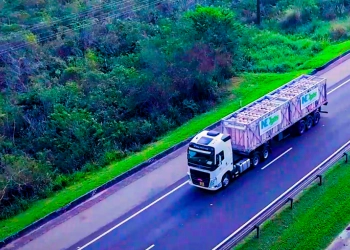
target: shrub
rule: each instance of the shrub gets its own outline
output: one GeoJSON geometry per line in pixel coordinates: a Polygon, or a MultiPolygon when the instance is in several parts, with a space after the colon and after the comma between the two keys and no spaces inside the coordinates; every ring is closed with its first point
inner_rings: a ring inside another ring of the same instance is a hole
{"type": "Polygon", "coordinates": [[[63,84],[70,81],[75,81],[80,79],[81,77],[82,69],[75,67],[71,67],[66,69],[65,69],[59,80],[61,84],[63,84]]]}
{"type": "Polygon", "coordinates": [[[65,175],[60,174],[60,175],[57,176],[54,182],[52,189],[52,191],[56,191],[60,190],[65,187],[69,184],[69,178],[65,175]]]}
{"type": "Polygon", "coordinates": [[[341,24],[333,24],[331,27],[330,31],[330,35],[333,40],[339,40],[343,38],[347,38],[348,36],[347,32],[348,34],[347,27],[345,25],[341,24]]]}
{"type": "Polygon", "coordinates": [[[241,20],[243,23],[250,23],[250,24],[255,22],[257,18],[256,12],[254,12],[250,10],[244,9],[241,14],[242,17],[241,20]]]}
{"type": "Polygon", "coordinates": [[[299,25],[302,23],[302,15],[300,10],[298,9],[288,9],[285,13],[285,14],[280,21],[280,24],[283,29],[294,29],[299,25]]]}
{"type": "Polygon", "coordinates": [[[5,154],[0,157],[0,211],[3,207],[8,206],[13,203],[16,199],[23,198],[28,198],[37,193],[42,189],[49,185],[52,181],[52,171],[50,167],[35,160],[29,157],[5,154]]]}
{"type": "MultiPolygon", "coordinates": [[[[103,166],[105,166],[112,163],[113,162],[119,161],[124,158],[126,157],[126,153],[120,150],[112,150],[107,152],[106,152],[100,160],[100,164],[103,166]]],[[[91,164],[86,164],[89,165],[91,164]]]]}

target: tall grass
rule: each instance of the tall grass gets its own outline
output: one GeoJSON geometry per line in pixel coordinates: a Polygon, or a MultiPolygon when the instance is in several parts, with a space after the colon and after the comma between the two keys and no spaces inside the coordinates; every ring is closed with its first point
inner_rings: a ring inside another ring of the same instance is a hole
{"type": "Polygon", "coordinates": [[[315,68],[319,67],[324,64],[336,57],[344,53],[349,50],[350,50],[350,41],[346,41],[341,43],[328,46],[315,57],[307,61],[301,65],[298,69],[308,69],[315,68]]]}
{"type": "Polygon", "coordinates": [[[262,31],[254,29],[248,30],[253,34],[244,36],[246,38],[244,41],[245,50],[252,63],[248,66],[249,71],[256,72],[285,72],[292,71],[328,46],[329,42],[322,42],[290,35],[284,35],[271,31],[262,31]]]}

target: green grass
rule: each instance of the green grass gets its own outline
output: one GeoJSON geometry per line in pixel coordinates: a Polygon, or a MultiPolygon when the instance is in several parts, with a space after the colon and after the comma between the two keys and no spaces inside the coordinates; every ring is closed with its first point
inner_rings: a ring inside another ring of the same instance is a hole
{"type": "Polygon", "coordinates": [[[302,65],[298,68],[301,69],[313,69],[319,67],[324,64],[336,57],[344,53],[349,50],[350,50],[350,41],[346,41],[338,44],[327,46],[324,50],[319,53],[313,58],[307,61],[302,65]]]}
{"type": "Polygon", "coordinates": [[[284,35],[275,31],[263,30],[249,29],[246,31],[253,34],[250,36],[246,34],[244,44],[246,53],[250,56],[254,63],[251,69],[254,72],[281,72],[292,71],[309,59],[318,52],[329,46],[329,42],[322,42],[290,35],[284,35]]]}
{"type": "MultiPolygon", "coordinates": [[[[258,74],[246,74],[241,77],[242,82],[238,86],[234,87],[233,93],[235,97],[234,100],[224,102],[211,111],[196,117],[177,129],[169,133],[158,141],[145,147],[142,151],[97,171],[90,173],[79,173],[75,183],[65,189],[53,194],[52,196],[46,199],[33,202],[28,209],[20,214],[8,219],[0,221],[0,240],[9,236],[22,229],[37,220],[58,209],[84,194],[121,174],[137,165],[176,144],[194,135],[206,127],[211,124],[239,108],[240,104],[245,105],[249,103],[298,76],[304,73],[308,73],[313,70],[304,68],[302,70],[281,74],[266,73],[258,74]]],[[[317,61],[311,65],[317,65],[313,67],[321,66],[324,62],[323,59],[327,57],[321,53],[313,59],[317,61]]],[[[335,46],[333,51],[338,52],[343,51],[340,49],[337,50],[335,46]]],[[[334,54],[333,57],[337,56],[339,54],[334,54]]]]}
{"type": "Polygon", "coordinates": [[[233,249],[240,250],[252,249],[257,250],[275,250],[279,249],[288,250],[325,249],[342,230],[346,227],[350,220],[350,187],[349,183],[350,175],[350,163],[346,163],[342,160],[329,170],[324,179],[324,183],[321,187],[315,184],[310,188],[296,201],[292,210],[287,207],[264,224],[261,230],[260,238],[258,239],[252,234],[243,242],[233,249]]]}

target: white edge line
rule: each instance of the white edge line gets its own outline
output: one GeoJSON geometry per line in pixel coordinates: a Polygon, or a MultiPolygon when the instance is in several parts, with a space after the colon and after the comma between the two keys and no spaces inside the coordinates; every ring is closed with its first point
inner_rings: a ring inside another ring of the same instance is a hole
{"type": "Polygon", "coordinates": [[[336,90],[349,82],[350,82],[350,79],[346,81],[341,84],[335,88],[328,92],[328,94],[330,94],[336,90]]]}
{"type": "MultiPolygon", "coordinates": [[[[97,237],[83,246],[78,249],[83,249],[90,245],[94,242],[106,235],[115,229],[119,227],[136,216],[149,208],[160,201],[161,200],[168,196],[188,183],[188,181],[186,181],[156,200],[137,212],[118,224],[102,234],[97,237]]],[[[258,214],[256,215],[240,228],[235,232],[237,232],[247,224],[258,216],[272,205],[272,203],[279,199],[281,197],[296,185],[306,178],[307,176],[313,172],[321,165],[345,146],[342,146],[342,148],[338,149],[335,153],[328,158],[322,163],[313,170],[306,176],[288,190],[274,201],[258,214]]],[[[350,82],[350,79],[349,79],[332,90],[327,93],[330,94],[336,90],[349,82],[350,82]]],[[[221,246],[224,243],[233,235],[236,233],[234,232],[222,242],[217,246],[212,250],[214,250],[221,246]]],[[[291,148],[277,158],[275,159],[263,168],[262,169],[266,168],[268,166],[288,152],[293,148],[291,148]]],[[[154,245],[150,246],[154,248],[154,245]]]]}
{"type": "Polygon", "coordinates": [[[145,250],[149,250],[152,249],[155,245],[154,244],[152,245],[145,250]]]}
{"type": "MultiPolygon", "coordinates": [[[[170,191],[156,200],[151,203],[137,212],[132,215],[126,219],[110,229],[92,240],[81,247],[78,249],[83,249],[90,245],[101,238],[109,233],[115,229],[119,227],[133,218],[144,211],[152,206],[163,199],[179,189],[188,183],[188,181],[187,181],[183,183],[170,191]]],[[[152,248],[154,246],[153,244],[152,248]]]]}
{"type": "Polygon", "coordinates": [[[350,143],[350,140],[342,146],[336,151],[321,163],[311,171],[305,176],[296,183],[286,191],[273,201],[267,206],[243,225],[225,239],[215,247],[211,250],[216,250],[220,247],[228,240],[234,235],[238,232],[243,228],[247,226],[250,222],[254,220],[271,207],[273,204],[274,203],[286,194],[296,186],[311,175],[314,172],[319,169],[319,167],[323,165],[326,162],[337,154],[349,143],[350,143]]]}
{"type": "Polygon", "coordinates": [[[288,152],[292,150],[292,147],[290,148],[280,155],[273,160],[263,167],[261,168],[262,170],[266,168],[272,164],[284,155],[288,153],[288,152]]]}

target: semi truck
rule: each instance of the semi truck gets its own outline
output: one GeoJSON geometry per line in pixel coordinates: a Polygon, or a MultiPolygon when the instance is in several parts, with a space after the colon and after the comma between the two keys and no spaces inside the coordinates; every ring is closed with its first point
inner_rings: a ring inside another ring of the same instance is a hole
{"type": "Polygon", "coordinates": [[[321,106],[328,104],[327,97],[327,87],[326,79],[318,76],[306,75],[302,75],[249,104],[221,119],[220,124],[216,130],[204,130],[192,138],[187,149],[188,176],[190,184],[200,188],[214,191],[228,186],[232,179],[237,177],[249,168],[253,168],[269,158],[272,148],[276,141],[280,141],[290,135],[301,135],[314,126],[318,124],[320,120],[321,106]]]}

